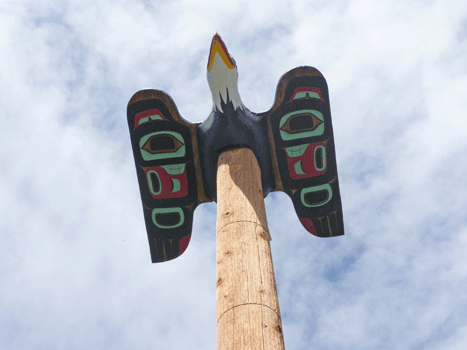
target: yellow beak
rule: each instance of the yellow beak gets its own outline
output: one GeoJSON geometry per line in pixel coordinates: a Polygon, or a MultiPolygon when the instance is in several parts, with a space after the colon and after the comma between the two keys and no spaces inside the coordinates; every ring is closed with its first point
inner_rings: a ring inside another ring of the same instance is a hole
{"type": "Polygon", "coordinates": [[[226,47],[220,36],[216,33],[213,38],[212,41],[209,56],[207,69],[209,73],[211,71],[217,52],[221,58],[228,69],[232,69],[236,66],[234,62],[230,56],[226,47]]]}

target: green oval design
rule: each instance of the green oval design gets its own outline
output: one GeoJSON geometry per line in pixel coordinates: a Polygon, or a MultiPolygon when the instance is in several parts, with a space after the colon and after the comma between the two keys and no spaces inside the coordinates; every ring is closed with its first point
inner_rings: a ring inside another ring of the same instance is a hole
{"type": "Polygon", "coordinates": [[[314,163],[315,169],[319,171],[323,171],[326,167],[326,161],[327,163],[326,154],[326,149],[324,146],[320,145],[321,146],[316,147],[314,151],[314,163]],[[322,149],[321,154],[322,152],[323,166],[320,168],[318,167],[316,163],[316,153],[318,149],[322,149]]]}
{"type": "Polygon", "coordinates": [[[151,170],[147,172],[147,177],[149,188],[149,189],[154,195],[158,195],[161,193],[162,189],[162,184],[159,176],[157,172],[153,170],[151,170]],[[156,194],[153,190],[153,182],[151,176],[151,174],[155,174],[159,183],[159,190],[156,194]]]}
{"type": "Polygon", "coordinates": [[[160,228],[165,229],[170,229],[180,227],[184,222],[184,214],[182,209],[178,207],[173,207],[171,208],[157,208],[152,210],[152,220],[155,225],[160,228]],[[180,217],[180,222],[174,225],[163,225],[159,224],[156,220],[156,215],[159,214],[168,214],[172,213],[178,213],[180,217]]]}
{"type": "Polygon", "coordinates": [[[325,185],[314,186],[302,189],[301,194],[301,201],[304,206],[309,208],[312,207],[318,207],[326,204],[331,200],[332,196],[332,189],[330,185],[331,184],[323,184],[325,185]],[[318,192],[321,191],[326,191],[328,192],[328,196],[326,200],[320,203],[316,204],[308,204],[305,200],[305,195],[308,193],[314,192],[318,192]]]}

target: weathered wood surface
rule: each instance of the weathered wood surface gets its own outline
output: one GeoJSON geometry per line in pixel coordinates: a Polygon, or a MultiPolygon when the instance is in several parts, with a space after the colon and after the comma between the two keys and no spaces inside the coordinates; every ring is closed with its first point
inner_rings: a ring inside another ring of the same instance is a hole
{"type": "Polygon", "coordinates": [[[225,151],[219,156],[217,175],[217,221],[216,238],[217,244],[216,263],[216,288],[217,346],[217,350],[284,350],[284,342],[270,247],[270,238],[266,218],[259,166],[253,152],[245,147],[225,151]]]}

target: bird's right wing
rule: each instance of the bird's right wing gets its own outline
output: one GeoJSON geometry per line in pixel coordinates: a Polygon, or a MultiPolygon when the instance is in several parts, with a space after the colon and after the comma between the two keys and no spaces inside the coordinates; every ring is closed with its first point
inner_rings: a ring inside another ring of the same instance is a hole
{"type": "Polygon", "coordinates": [[[297,214],[305,229],[316,236],[325,237],[344,235],[343,216],[339,187],[328,90],[325,79],[319,71],[311,67],[298,67],[286,73],[280,80],[277,88],[275,101],[271,110],[267,113],[272,161],[275,175],[276,189],[283,191],[291,197],[297,214]]]}

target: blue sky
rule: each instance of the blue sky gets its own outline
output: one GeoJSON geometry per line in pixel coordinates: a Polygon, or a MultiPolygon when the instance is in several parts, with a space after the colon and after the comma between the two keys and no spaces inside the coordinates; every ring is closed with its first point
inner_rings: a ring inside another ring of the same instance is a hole
{"type": "Polygon", "coordinates": [[[306,1],[109,1],[3,1],[0,6],[0,220],[0,349],[214,349],[216,345],[215,300],[215,203],[201,205],[195,212],[193,238],[186,252],[174,261],[151,265],[126,119],[126,104],[136,91],[150,87],[164,90],[174,99],[182,116],[193,123],[207,118],[213,105],[205,72],[211,38],[216,30],[222,37],[239,68],[239,88],[243,103],[255,113],[270,109],[279,77],[296,66],[309,65],[318,68],[328,80],[346,236],[320,240],[302,229],[287,195],[273,192],[266,200],[286,349],[464,349],[467,339],[467,137],[467,58],[467,3],[463,1],[306,1]]]}

